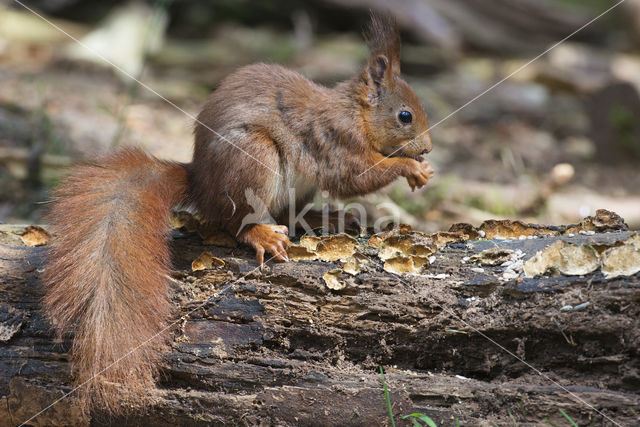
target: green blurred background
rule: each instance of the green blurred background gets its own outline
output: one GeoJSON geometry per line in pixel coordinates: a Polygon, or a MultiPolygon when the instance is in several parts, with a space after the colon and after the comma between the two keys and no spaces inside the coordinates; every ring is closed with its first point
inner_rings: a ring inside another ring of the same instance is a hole
{"type": "Polygon", "coordinates": [[[360,34],[371,10],[391,10],[400,24],[403,35],[402,72],[422,100],[432,125],[433,152],[428,156],[438,174],[425,190],[411,192],[404,179],[358,201],[368,207],[370,223],[394,207],[401,220],[427,232],[446,229],[454,222],[478,223],[488,218],[517,218],[540,223],[572,223],[602,207],[619,213],[633,229],[640,226],[640,0],[627,0],[529,65],[529,61],[617,3],[603,0],[289,0],[151,1],[44,0],[22,2],[41,18],[12,0],[0,4],[0,222],[42,223],[49,191],[75,161],[90,159],[124,145],[141,146],[161,158],[190,161],[193,119],[206,98],[224,76],[243,64],[261,61],[281,63],[329,86],[358,72],[368,55],[360,34]],[[155,91],[149,91],[73,41],[72,36],[155,91]],[[484,94],[482,93],[515,71],[519,71],[484,94]]]}

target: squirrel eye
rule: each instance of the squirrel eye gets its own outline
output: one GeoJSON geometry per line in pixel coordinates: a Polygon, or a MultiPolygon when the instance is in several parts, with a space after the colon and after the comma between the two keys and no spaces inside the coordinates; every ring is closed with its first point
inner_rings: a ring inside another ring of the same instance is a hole
{"type": "Polygon", "coordinates": [[[398,119],[403,123],[408,124],[412,122],[412,115],[409,111],[403,110],[398,113],[398,119]]]}

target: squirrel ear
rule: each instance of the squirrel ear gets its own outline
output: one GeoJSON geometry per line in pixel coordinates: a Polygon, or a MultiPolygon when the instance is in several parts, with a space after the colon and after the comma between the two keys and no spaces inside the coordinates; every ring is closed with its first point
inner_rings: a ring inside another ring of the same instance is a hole
{"type": "Polygon", "coordinates": [[[389,87],[392,78],[389,61],[387,57],[383,55],[377,55],[379,56],[372,57],[367,68],[367,72],[369,79],[369,83],[373,96],[378,97],[381,95],[381,91],[383,87],[389,87]]]}

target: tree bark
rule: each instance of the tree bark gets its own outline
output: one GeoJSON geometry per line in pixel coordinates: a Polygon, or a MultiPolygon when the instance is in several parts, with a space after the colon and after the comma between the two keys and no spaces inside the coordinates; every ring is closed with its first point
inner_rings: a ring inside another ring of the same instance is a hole
{"type": "Polygon", "coordinates": [[[34,417],[71,389],[72,379],[66,353],[71,343],[55,341],[38,303],[43,293],[39,278],[46,247],[26,247],[19,237],[25,227],[0,226],[0,425],[17,425],[28,420],[28,425],[222,425],[390,425],[379,367],[383,366],[397,425],[411,425],[399,416],[423,412],[441,425],[473,425],[551,421],[566,426],[562,410],[578,424],[636,425],[640,411],[640,274],[607,280],[600,271],[584,276],[499,279],[504,266],[480,267],[464,258],[493,247],[524,251],[527,258],[559,238],[586,242],[595,247],[627,238],[629,231],[522,240],[484,240],[452,243],[438,250],[435,261],[420,274],[401,276],[386,272],[373,250],[367,248],[368,267],[356,276],[340,275],[346,286],[340,290],[328,289],[322,275],[342,265],[338,262],[304,261],[270,265],[263,272],[258,269],[249,249],[206,246],[199,237],[176,233],[173,238],[175,323],[171,350],[165,355],[162,377],[150,394],[152,403],[115,418],[95,410],[90,420],[83,419],[70,395],[34,417]],[[224,260],[226,266],[192,272],[191,262],[205,250],[224,260]]]}

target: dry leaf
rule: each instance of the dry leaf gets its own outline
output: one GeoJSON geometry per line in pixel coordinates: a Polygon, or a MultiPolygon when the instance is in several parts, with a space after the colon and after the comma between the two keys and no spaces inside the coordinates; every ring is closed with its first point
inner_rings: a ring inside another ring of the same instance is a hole
{"type": "Polygon", "coordinates": [[[543,274],[552,268],[557,268],[561,261],[560,249],[563,245],[564,241],[558,240],[543,250],[539,251],[531,258],[525,262],[524,261],[523,268],[524,272],[527,277],[531,277],[543,274]]]}
{"type": "Polygon", "coordinates": [[[494,266],[499,265],[511,259],[511,257],[514,251],[513,250],[497,248],[492,248],[481,252],[470,257],[470,261],[475,262],[481,265],[490,266],[494,266]]]}
{"type": "Polygon", "coordinates": [[[368,258],[357,253],[345,263],[343,268],[345,272],[354,276],[360,273],[365,265],[368,264],[368,258]]]}
{"type": "Polygon", "coordinates": [[[583,230],[586,231],[605,232],[610,231],[623,231],[628,230],[628,227],[624,221],[624,219],[614,212],[602,209],[596,211],[595,216],[589,216],[583,219],[580,224],[568,226],[562,234],[577,233],[583,230]]]}
{"type": "Polygon", "coordinates": [[[410,256],[400,255],[386,260],[383,269],[388,272],[396,274],[419,274],[422,270],[424,266],[429,264],[429,261],[427,257],[417,256],[410,256]]]}
{"type": "Polygon", "coordinates": [[[41,246],[45,245],[49,242],[51,235],[43,227],[31,225],[26,227],[24,232],[21,236],[21,239],[25,245],[30,247],[41,246]]]}
{"type": "Polygon", "coordinates": [[[293,244],[289,246],[288,251],[289,258],[295,261],[304,260],[317,260],[329,262],[340,261],[347,262],[355,254],[358,243],[356,239],[346,234],[340,234],[319,237],[315,236],[303,236],[300,240],[300,245],[293,244]]]}
{"type": "Polygon", "coordinates": [[[414,233],[409,235],[391,236],[383,241],[378,256],[380,259],[385,260],[401,255],[408,256],[418,256],[427,257],[436,252],[437,248],[431,239],[431,238],[422,234],[414,233]]]}
{"type": "MultiPolygon", "coordinates": [[[[595,216],[588,216],[583,222],[585,226],[592,225],[593,229],[598,232],[628,230],[628,227],[623,218],[614,212],[603,209],[596,210],[595,216]]],[[[588,230],[592,228],[584,228],[588,230]]]]}
{"type": "Polygon", "coordinates": [[[602,270],[606,278],[613,278],[621,276],[630,276],[640,272],[640,234],[635,234],[626,241],[624,245],[607,249],[602,255],[602,270]]]}
{"type": "Polygon", "coordinates": [[[465,240],[477,240],[481,238],[480,234],[477,229],[470,224],[466,223],[456,223],[451,226],[448,231],[451,233],[461,233],[467,236],[465,240]]]}
{"type": "Polygon", "coordinates": [[[554,236],[559,235],[559,231],[535,224],[528,224],[518,220],[487,220],[480,225],[479,230],[485,233],[485,237],[489,239],[501,238],[505,239],[514,238],[518,238],[521,236],[554,236]]]}
{"type": "Polygon", "coordinates": [[[636,233],[629,237],[625,242],[625,244],[634,246],[635,247],[638,249],[640,249],[640,233],[636,233]]]}
{"type": "Polygon", "coordinates": [[[287,248],[287,254],[290,260],[294,261],[307,260],[313,260],[317,259],[316,253],[310,250],[304,246],[292,244],[287,248]]]}
{"type": "Polygon", "coordinates": [[[543,274],[550,270],[555,269],[566,275],[584,275],[592,272],[599,268],[601,264],[600,257],[595,249],[589,245],[576,245],[559,240],[538,253],[524,263],[523,268],[526,276],[530,277],[543,274]]]}
{"type": "Polygon", "coordinates": [[[372,235],[367,242],[367,245],[375,248],[379,248],[382,244],[382,242],[390,235],[387,233],[379,233],[372,235]]]}
{"type": "Polygon", "coordinates": [[[412,230],[411,226],[408,224],[403,224],[405,223],[398,224],[390,223],[385,227],[384,232],[388,232],[392,234],[409,234],[413,231],[412,230]]]}
{"type": "Polygon", "coordinates": [[[321,238],[316,236],[310,236],[304,235],[300,240],[300,246],[301,244],[304,248],[305,247],[311,251],[315,251],[317,247],[321,240],[321,238]]]}
{"type": "Polygon", "coordinates": [[[342,233],[336,235],[324,236],[322,237],[316,247],[315,251],[319,260],[331,262],[339,260],[345,262],[355,253],[358,243],[356,239],[346,234],[342,233]]]}
{"type": "Polygon", "coordinates": [[[345,288],[346,284],[342,281],[339,280],[339,276],[341,275],[342,271],[341,269],[334,269],[327,272],[322,276],[328,288],[334,290],[340,290],[345,288]]]}
{"type": "Polygon", "coordinates": [[[439,232],[431,235],[432,240],[435,242],[438,249],[445,247],[449,243],[455,243],[462,242],[468,240],[469,236],[461,231],[455,232],[439,232]]]}
{"type": "Polygon", "coordinates": [[[561,263],[558,270],[565,275],[584,275],[592,272],[598,269],[602,263],[599,255],[595,249],[589,245],[574,245],[566,243],[563,247],[560,248],[561,259],[561,263]]]}
{"type": "Polygon", "coordinates": [[[212,268],[215,264],[215,267],[222,267],[226,264],[223,260],[214,256],[208,252],[204,252],[192,262],[192,271],[197,271],[212,268]]]}
{"type": "Polygon", "coordinates": [[[379,248],[384,240],[390,237],[402,235],[417,234],[416,232],[412,232],[411,227],[406,224],[400,224],[388,230],[372,235],[369,239],[367,243],[368,246],[379,248]]]}

